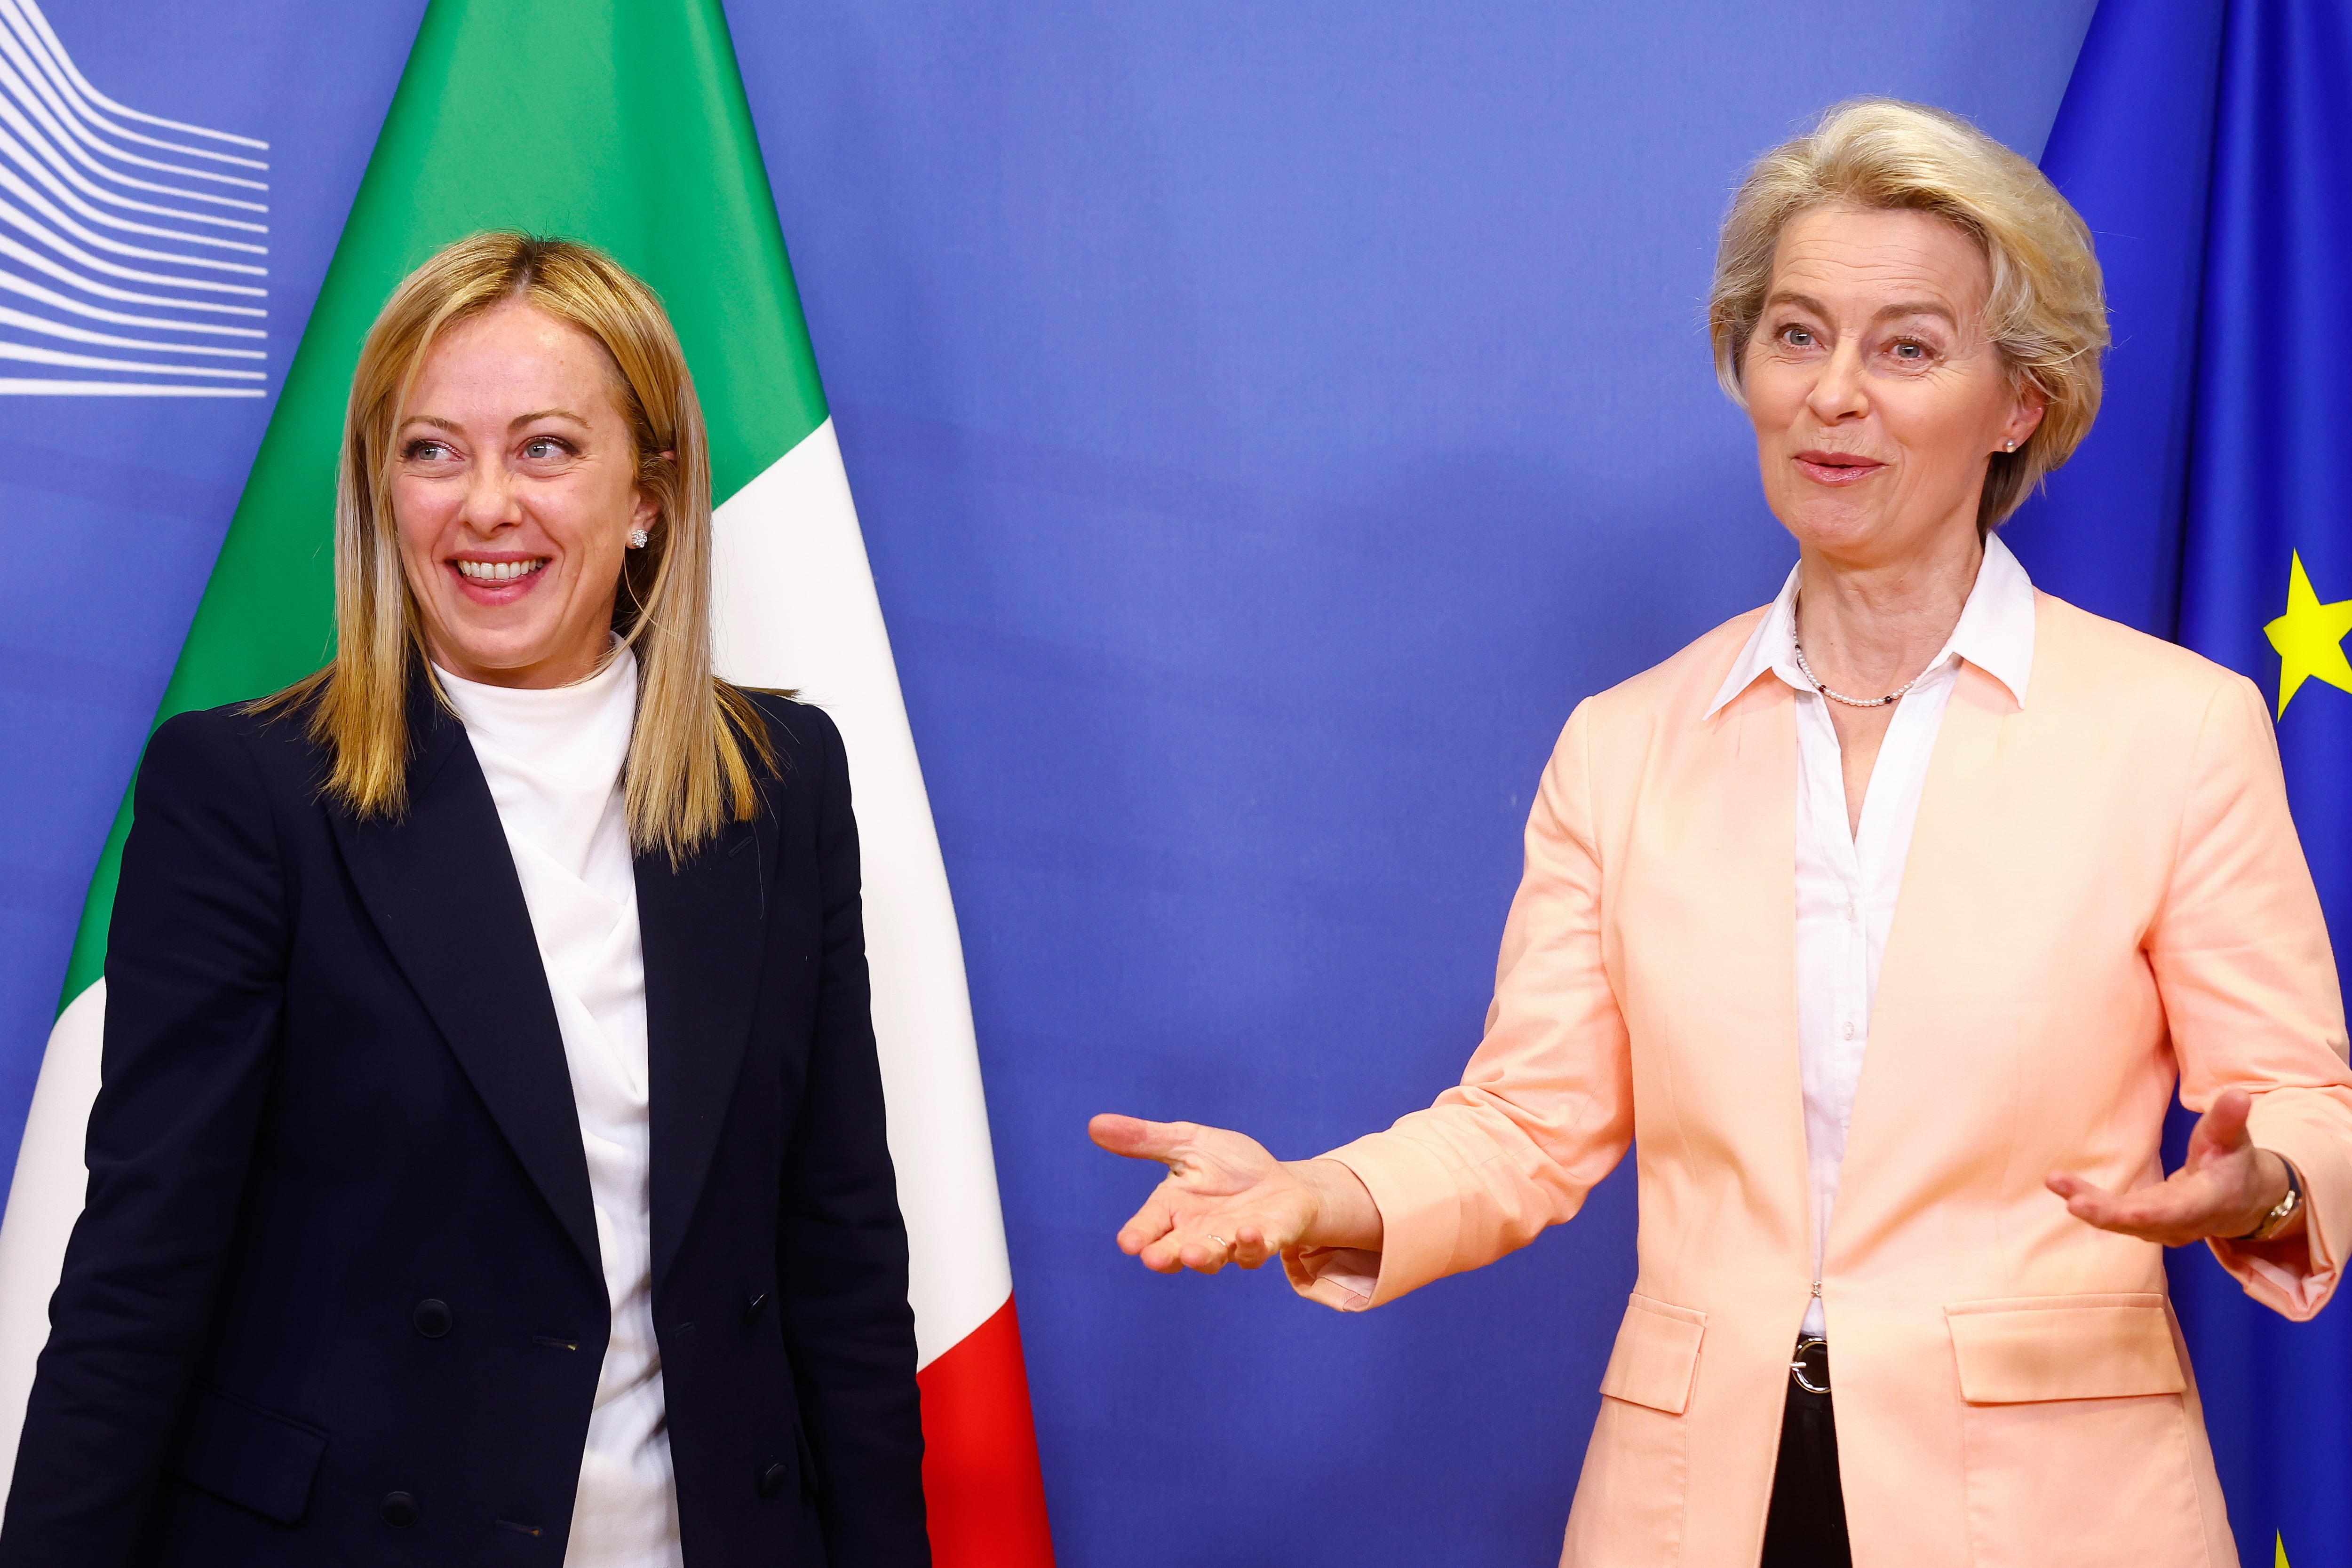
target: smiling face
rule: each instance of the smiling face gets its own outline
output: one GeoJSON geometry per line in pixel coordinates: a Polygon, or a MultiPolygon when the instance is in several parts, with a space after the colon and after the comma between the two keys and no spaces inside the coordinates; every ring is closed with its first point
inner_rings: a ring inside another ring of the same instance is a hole
{"type": "Polygon", "coordinates": [[[1806,551],[1854,569],[1891,565],[1975,543],[1978,506],[1989,457],[2011,440],[2021,445],[2042,419],[2042,399],[2031,386],[2014,386],[1999,350],[1981,329],[1990,273],[1982,252],[1969,235],[1941,217],[1923,213],[1827,207],[1799,214],[1780,235],[1765,309],[1746,351],[1742,379],[1769,505],[1806,551]]]}
{"type": "Polygon", "coordinates": [[[593,674],[608,644],[613,606],[630,531],[653,528],[658,507],[637,486],[637,452],[615,392],[616,373],[602,347],[584,333],[520,300],[509,300],[459,324],[438,339],[423,366],[394,437],[396,460],[390,495],[405,574],[419,608],[430,655],[441,667],[464,679],[507,687],[562,685],[593,674]]]}

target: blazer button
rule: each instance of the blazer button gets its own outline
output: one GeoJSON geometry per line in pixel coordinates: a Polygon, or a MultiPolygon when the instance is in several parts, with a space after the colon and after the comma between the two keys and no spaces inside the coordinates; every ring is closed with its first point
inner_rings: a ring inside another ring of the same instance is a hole
{"type": "Polygon", "coordinates": [[[767,1292],[760,1292],[747,1298],[743,1310],[743,1320],[747,1324],[754,1322],[761,1315],[769,1299],[767,1292]]]}
{"type": "Polygon", "coordinates": [[[404,1491],[394,1491],[385,1495],[380,1505],[380,1514],[386,1523],[395,1528],[404,1529],[413,1526],[421,1517],[421,1510],[412,1495],[404,1491]]]}
{"type": "Polygon", "coordinates": [[[782,1490],[790,1473],[786,1466],[780,1461],[769,1465],[760,1474],[757,1484],[758,1492],[762,1498],[772,1497],[782,1490]]]}
{"type": "Polygon", "coordinates": [[[436,1299],[426,1299],[418,1302],[412,1312],[412,1323],[416,1333],[429,1339],[438,1339],[449,1334],[454,1325],[454,1315],[446,1303],[436,1299]]]}

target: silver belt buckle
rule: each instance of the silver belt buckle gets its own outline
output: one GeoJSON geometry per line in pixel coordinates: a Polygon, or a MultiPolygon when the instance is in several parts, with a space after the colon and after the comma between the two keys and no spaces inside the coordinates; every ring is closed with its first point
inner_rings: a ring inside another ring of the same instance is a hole
{"type": "Polygon", "coordinates": [[[1804,1336],[1799,1341],[1790,1367],[1793,1379],[1799,1387],[1811,1394],[1826,1396],[1831,1390],[1826,1339],[1817,1336],[1804,1336]]]}

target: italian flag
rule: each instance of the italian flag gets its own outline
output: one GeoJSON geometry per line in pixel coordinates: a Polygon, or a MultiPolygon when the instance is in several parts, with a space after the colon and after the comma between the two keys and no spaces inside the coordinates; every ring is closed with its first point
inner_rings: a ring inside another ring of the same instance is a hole
{"type": "MultiPolygon", "coordinates": [[[[716,508],[715,593],[719,673],[744,685],[795,688],[833,715],[847,742],[861,830],[873,1004],[902,1206],[910,1237],[931,1536],[940,1568],[1048,1565],[1051,1551],[957,925],[889,644],[719,0],[432,0],[158,716],[251,698],[288,685],[325,662],[332,638],[331,522],[341,420],[362,337],[398,280],[445,244],[481,228],[522,228],[604,246],[658,290],[684,342],[709,425],[716,508]]],[[[82,1200],[82,1134],[98,1081],[106,936],[129,811],[127,799],[94,877],[0,1235],[0,1459],[10,1457],[67,1236],[82,1200]]]]}

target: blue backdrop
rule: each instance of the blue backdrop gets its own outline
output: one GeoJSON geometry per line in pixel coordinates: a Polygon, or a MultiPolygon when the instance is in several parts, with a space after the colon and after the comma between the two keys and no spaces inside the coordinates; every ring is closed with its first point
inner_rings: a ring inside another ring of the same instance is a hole
{"type": "MultiPolygon", "coordinates": [[[[1663,0],[1643,7],[1461,4],[1119,5],[799,0],[730,12],[873,557],[962,916],[1056,1540],[1066,1565],[1291,1563],[1306,1552],[1418,1564],[1551,1562],[1632,1266],[1630,1181],[1612,1180],[1576,1226],[1511,1260],[1357,1320],[1303,1306],[1273,1275],[1161,1281],[1119,1258],[1108,1239],[1148,1181],[1086,1144],[1084,1117],[1102,1108],[1228,1122],[1301,1155],[1385,1122],[1449,1082],[1476,1038],[1530,786],[1570,706],[1771,593],[1792,552],[1758,498],[1746,424],[1715,391],[1701,321],[1714,225],[1742,162],[1837,97],[1880,91],[1949,105],[2037,156],[2067,94],[2091,0],[1851,5],[1663,0]]],[[[175,405],[0,399],[0,498],[12,570],[0,576],[0,1154],[20,1121],[88,875],[267,415],[267,403],[175,405]]],[[[2117,290],[2113,404],[2090,449],[2012,538],[2042,584],[2108,614],[2172,631],[2186,506],[2173,454],[2187,438],[2222,0],[2115,0],[2051,156],[2094,218],[2117,290]]],[[[421,6],[80,0],[52,18],[90,79],[125,103],[272,141],[273,390],[355,186],[421,6]]],[[[2264,1418],[2262,1386],[2207,1377],[2218,1437],[2264,1418]]],[[[2347,1560],[2341,1535],[2294,1548],[2298,1568],[2347,1560]]],[[[2248,1466],[2232,1500],[2270,1508],[2248,1466]]]]}
{"type": "MultiPolygon", "coordinates": [[[[2288,606],[2290,561],[2300,558],[2321,600],[2352,600],[2352,366],[2337,351],[2312,351],[2311,324],[2338,315],[2352,215],[2352,13],[2340,0],[2136,0],[2102,8],[2084,48],[2043,164],[2098,231],[2117,342],[2108,366],[2110,402],[2085,449],[2013,530],[2048,587],[2101,612],[2179,641],[2252,677],[2276,702],[2281,664],[2264,630],[2288,606]]],[[[2266,1562],[2280,1535],[2298,1568],[2352,1563],[2352,1325],[2340,1310],[2301,1328],[2253,1305],[2199,1248],[2170,1256],[2173,1292],[2204,1388],[2217,1460],[2246,1558],[2266,1562]]],[[[2278,733],[2292,803],[2340,955],[2352,936],[2352,672],[2336,673],[2347,691],[2306,681],[2279,714],[2278,733]]],[[[2189,1118],[2175,1114],[2176,1160],[2189,1118]]]]}

